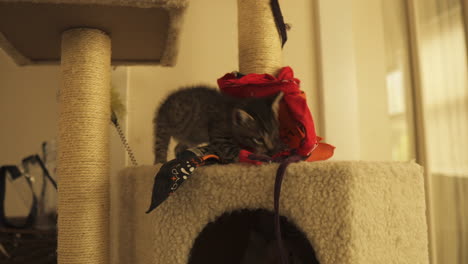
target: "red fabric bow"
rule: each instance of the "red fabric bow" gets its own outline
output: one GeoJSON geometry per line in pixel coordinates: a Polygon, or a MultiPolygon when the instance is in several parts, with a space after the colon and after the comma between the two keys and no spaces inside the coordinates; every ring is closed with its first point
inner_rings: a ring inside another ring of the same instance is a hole
{"type": "MultiPolygon", "coordinates": [[[[293,70],[289,67],[284,67],[280,71],[277,77],[267,74],[249,74],[239,78],[233,73],[228,73],[218,80],[218,84],[222,92],[234,97],[244,98],[249,97],[263,97],[276,94],[281,90],[284,94],[283,99],[280,104],[279,112],[280,132],[281,139],[292,149],[298,154],[305,157],[310,157],[306,160],[322,160],[330,158],[333,154],[334,147],[330,145],[319,142],[321,138],[317,137],[312,116],[308,108],[304,92],[300,90],[300,80],[294,77],[293,70]]],[[[242,151],[240,156],[241,160],[247,155],[242,151]]]]}

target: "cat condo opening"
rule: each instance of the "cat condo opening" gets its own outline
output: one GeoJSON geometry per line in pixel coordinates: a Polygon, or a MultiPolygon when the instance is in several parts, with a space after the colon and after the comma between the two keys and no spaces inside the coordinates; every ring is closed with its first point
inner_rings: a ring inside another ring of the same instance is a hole
{"type": "MultiPolygon", "coordinates": [[[[277,241],[275,236],[273,220],[275,214],[264,209],[252,210],[245,209],[224,214],[206,226],[200,233],[196,239],[191,250],[188,264],[221,263],[229,264],[270,263],[279,263],[280,257],[277,248],[277,241]]],[[[284,241],[284,246],[287,257],[290,264],[299,263],[318,264],[314,250],[304,233],[296,226],[285,217],[281,217],[282,240],[284,241]]]]}

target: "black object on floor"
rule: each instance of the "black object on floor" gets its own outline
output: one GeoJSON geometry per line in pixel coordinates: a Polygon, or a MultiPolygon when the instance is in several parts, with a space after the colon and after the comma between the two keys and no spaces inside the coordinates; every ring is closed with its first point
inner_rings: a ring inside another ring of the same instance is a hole
{"type": "Polygon", "coordinates": [[[57,264],[57,258],[56,252],[57,244],[57,237],[56,230],[49,230],[45,231],[32,229],[24,229],[0,228],[0,264],[57,264]]]}

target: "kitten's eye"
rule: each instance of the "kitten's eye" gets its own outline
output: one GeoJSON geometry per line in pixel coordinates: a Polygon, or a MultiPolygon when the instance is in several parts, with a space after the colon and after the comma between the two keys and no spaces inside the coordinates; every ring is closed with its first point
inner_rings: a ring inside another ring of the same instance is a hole
{"type": "Polygon", "coordinates": [[[252,139],[255,144],[260,145],[262,144],[261,140],[256,138],[254,138],[252,139]]]}

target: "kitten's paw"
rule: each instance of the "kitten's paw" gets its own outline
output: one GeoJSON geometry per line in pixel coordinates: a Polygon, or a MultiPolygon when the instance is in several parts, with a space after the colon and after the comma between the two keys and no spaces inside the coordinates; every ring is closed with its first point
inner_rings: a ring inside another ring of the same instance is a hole
{"type": "Polygon", "coordinates": [[[181,153],[190,148],[191,147],[187,145],[182,143],[178,143],[174,149],[174,154],[175,152],[176,156],[179,156],[180,154],[181,153]]]}
{"type": "Polygon", "coordinates": [[[230,152],[228,153],[224,153],[220,155],[221,163],[226,164],[233,163],[237,163],[239,160],[239,153],[238,151],[234,153],[230,152]]]}

